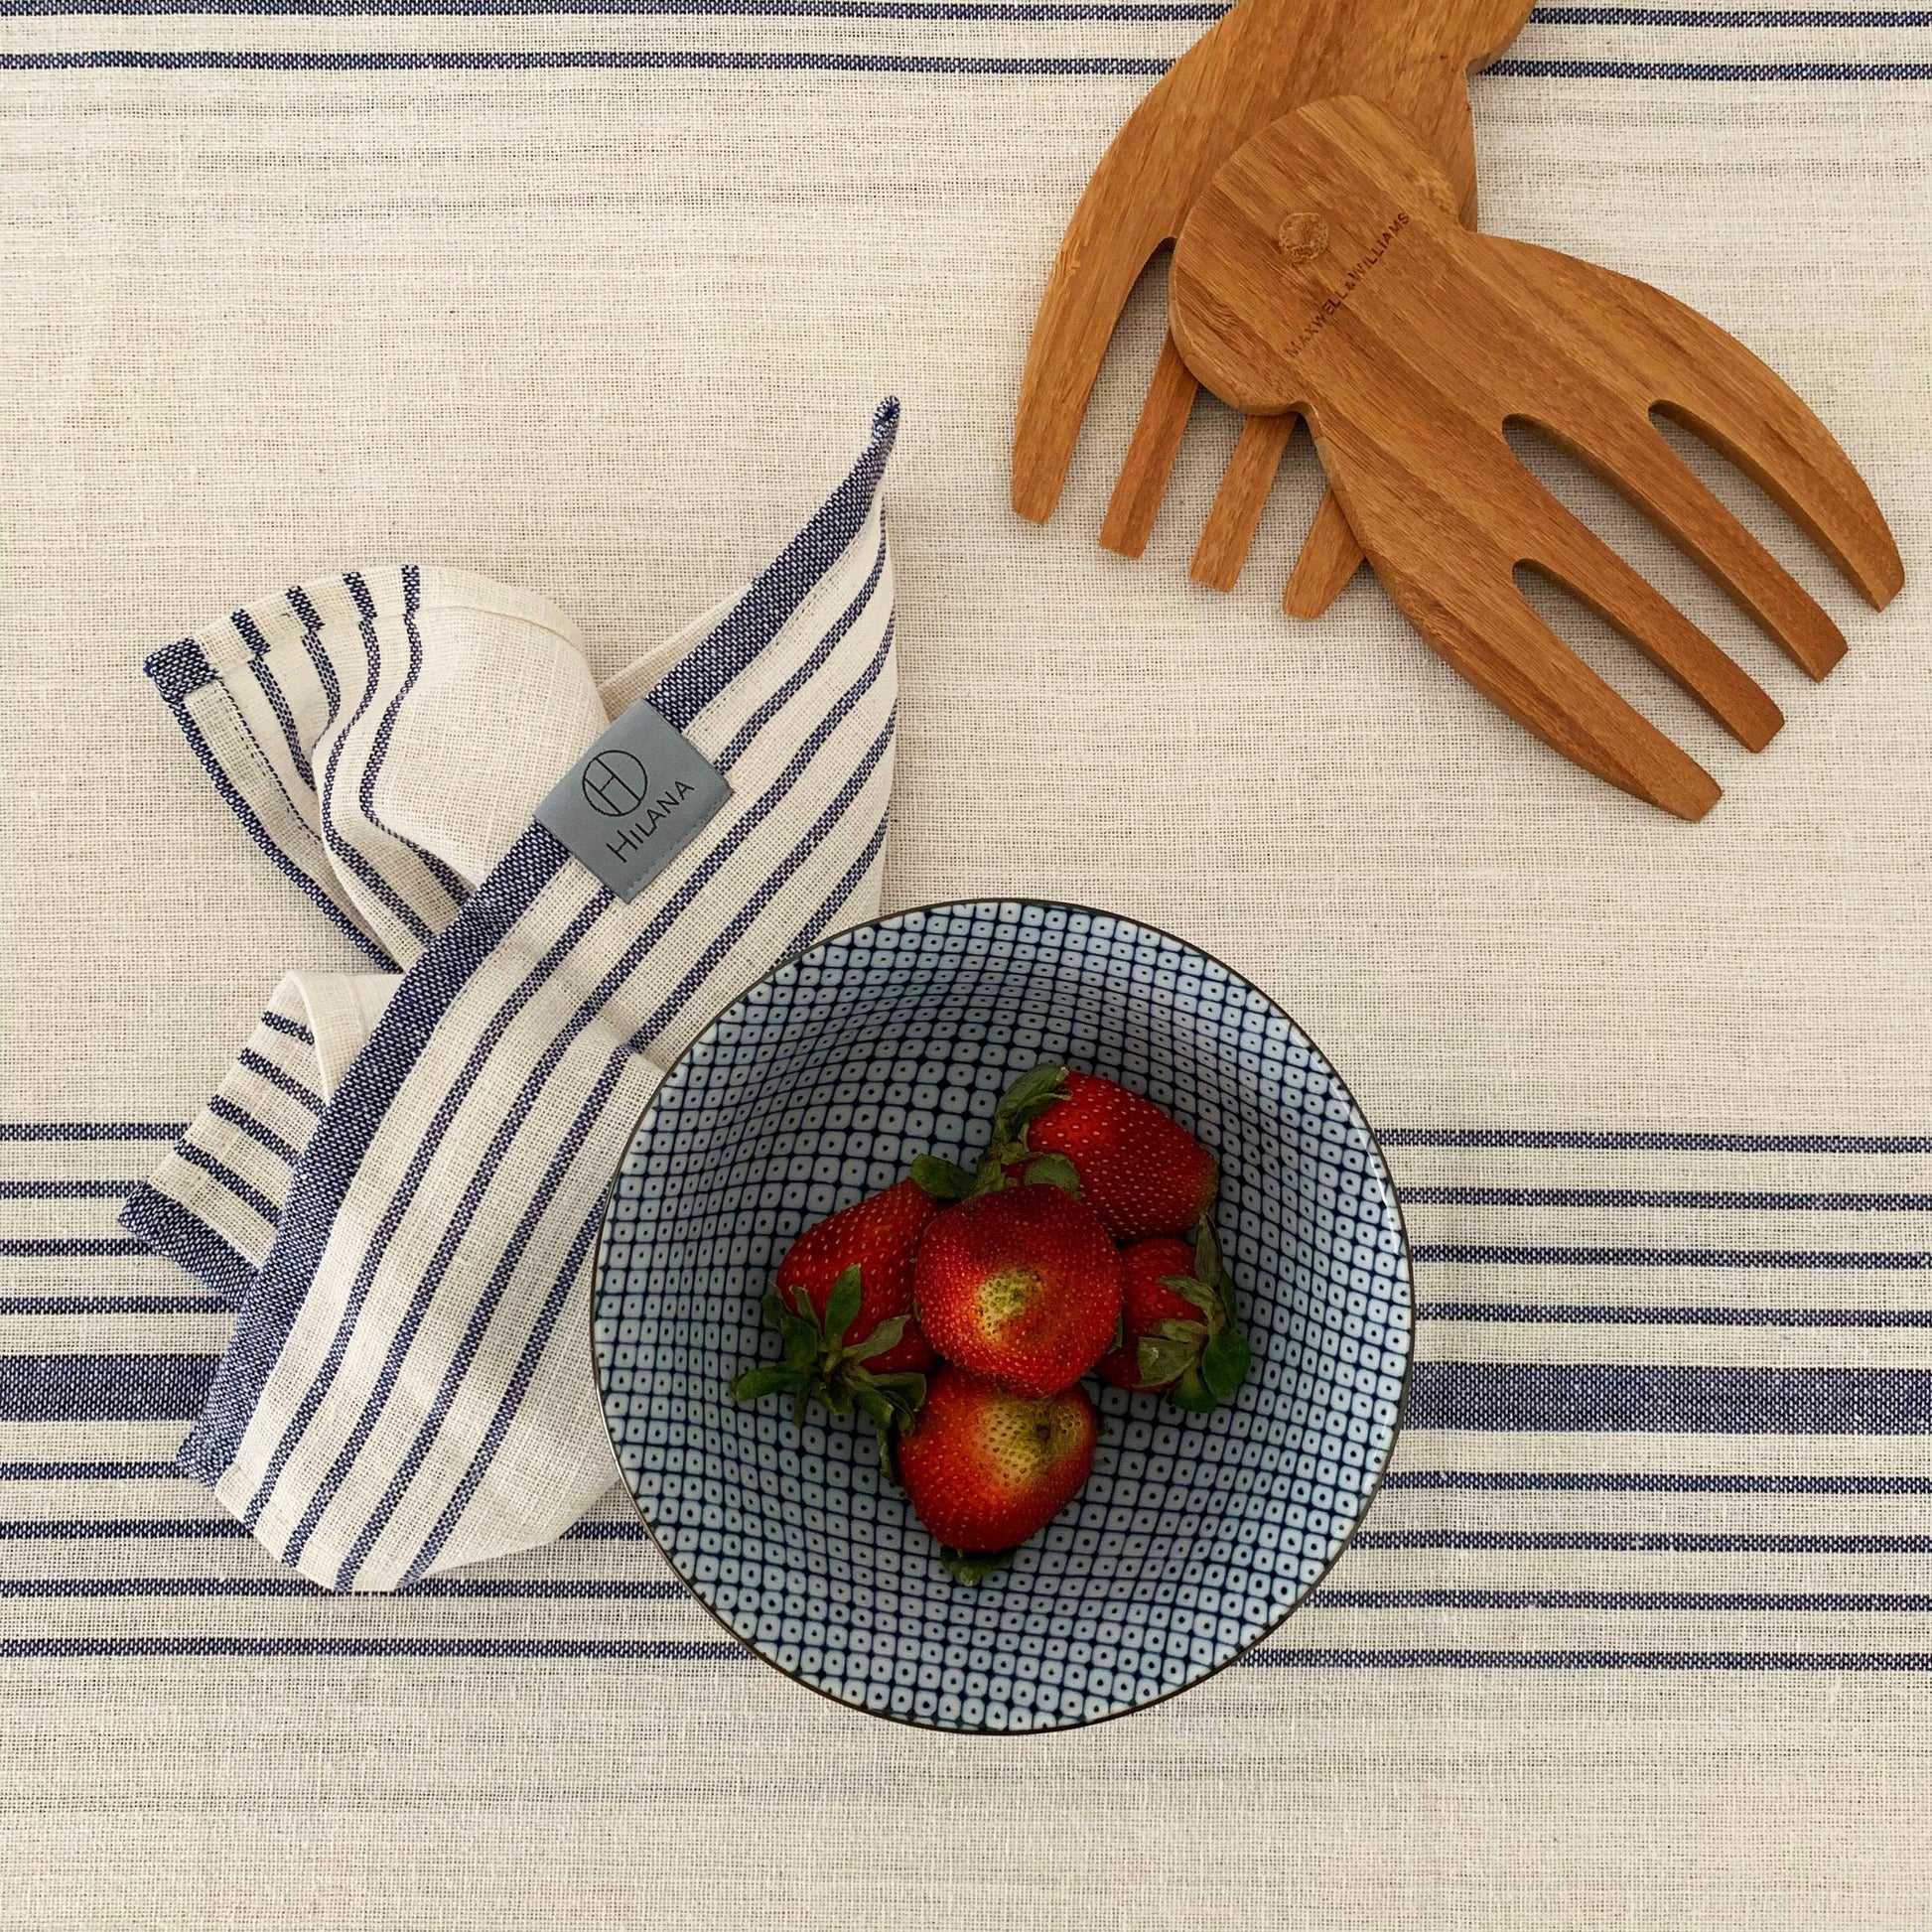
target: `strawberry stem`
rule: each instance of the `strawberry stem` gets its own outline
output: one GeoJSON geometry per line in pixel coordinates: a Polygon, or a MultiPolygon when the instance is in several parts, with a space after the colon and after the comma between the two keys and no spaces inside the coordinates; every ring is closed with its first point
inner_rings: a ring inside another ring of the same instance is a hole
{"type": "Polygon", "coordinates": [[[1203,1215],[1195,1234],[1195,1269],[1192,1277],[1164,1277],[1161,1283],[1201,1311],[1202,1322],[1161,1321],[1138,1343],[1137,1358],[1145,1384],[1169,1384],[1169,1399],[1183,1410],[1206,1414],[1233,1396],[1248,1376],[1252,1359],[1250,1346],[1236,1324],[1235,1284],[1225,1268],[1210,1220],[1203,1215]]]}
{"type": "Polygon", "coordinates": [[[749,1403],[780,1391],[792,1394],[792,1426],[801,1429],[814,1402],[834,1418],[850,1418],[856,1407],[871,1419],[880,1438],[880,1464],[889,1479],[897,1480],[893,1451],[897,1434],[916,1417],[925,1397],[925,1377],[913,1372],[877,1373],[865,1364],[900,1342],[908,1316],[889,1316],[852,1345],[844,1340],[861,1307],[864,1289],[859,1267],[846,1268],[833,1285],[822,1323],[805,1290],[794,1289],[791,1304],[775,1290],[763,1297],[763,1313],[783,1339],[783,1359],[742,1372],[730,1385],[736,1399],[749,1403]]]}
{"type": "Polygon", "coordinates": [[[1017,1553],[1015,1549],[990,1553],[968,1552],[941,1545],[939,1553],[941,1563],[955,1582],[968,1587],[977,1587],[989,1577],[1009,1567],[1017,1553]]]}

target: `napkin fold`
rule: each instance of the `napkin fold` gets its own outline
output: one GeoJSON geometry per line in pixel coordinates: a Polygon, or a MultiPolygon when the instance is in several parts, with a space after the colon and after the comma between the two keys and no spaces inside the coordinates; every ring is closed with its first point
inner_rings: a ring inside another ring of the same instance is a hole
{"type": "Polygon", "coordinates": [[[616,1477],[589,1348],[588,1280],[607,1192],[651,1090],[712,1014],[830,927],[874,914],[891,792],[895,697],[891,576],[877,496],[898,419],[888,401],[852,473],[746,593],[597,690],[569,621],[547,604],[454,572],[370,572],[308,588],[156,653],[148,668],[224,798],[298,885],[387,972],[285,978],[219,1091],[124,1211],[123,1225],[235,1301],[235,1331],[180,1461],[281,1558],[327,1587],[379,1590],[559,1535],[616,1477]],[[631,700],[647,704],[725,778],[730,796],[634,897],[621,901],[532,811],[631,700]]]}

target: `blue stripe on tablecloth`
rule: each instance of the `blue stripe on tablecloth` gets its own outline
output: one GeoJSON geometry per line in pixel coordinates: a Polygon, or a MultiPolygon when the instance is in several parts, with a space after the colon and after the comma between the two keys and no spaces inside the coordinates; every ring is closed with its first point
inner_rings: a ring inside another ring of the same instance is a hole
{"type": "MultiPolygon", "coordinates": [[[[1461,1609],[1517,1611],[1538,1609],[1624,1612],[1747,1612],[1917,1613],[1932,1611],[1932,1592],[1866,1591],[1755,1591],[1507,1588],[1362,1588],[1321,1587],[1311,1593],[1304,1607],[1333,1609],[1461,1609]]],[[[8,1593],[8,1587],[0,1583],[0,1594],[8,1593]]]]}
{"type": "MultiPolygon", "coordinates": [[[[753,1654],[736,1643],[661,1639],[573,1639],[273,1636],[0,1638],[0,1662],[132,1658],[397,1658],[426,1660],[621,1661],[750,1664],[753,1654]]],[[[1582,1650],[1285,1648],[1254,1649],[1233,1660],[1238,1667],[1315,1669],[1456,1669],[1917,1672],[1932,1669],[1932,1653],[1582,1650]]]]}
{"type": "MultiPolygon", "coordinates": [[[[1932,1495],[1932,1475],[1776,1473],[1635,1470],[1511,1470],[1397,1467],[1383,1477],[1385,1490],[1441,1490],[1486,1492],[1717,1494],[1747,1496],[1843,1496],[1875,1497],[1932,1495]]],[[[175,1460],[70,1459],[0,1462],[0,1482],[102,1481],[176,1481],[182,1474],[175,1460]]],[[[586,1524],[571,1533],[583,1539],[604,1533],[599,1524],[586,1524]]]]}
{"type": "MultiPolygon", "coordinates": [[[[1010,24],[1210,23],[1231,10],[1216,0],[1114,0],[1114,4],[1039,4],[1037,0],[390,0],[384,5],[365,0],[0,0],[0,18],[98,15],[134,18],[191,14],[308,18],[478,18],[553,16],[781,18],[1010,24]]],[[[1932,26],[1932,11],[1871,9],[1751,10],[1554,5],[1534,8],[1529,18],[1534,24],[1751,30],[1817,28],[1879,29],[1932,26]]]]}
{"type": "MultiPolygon", "coordinates": [[[[238,1519],[223,1515],[188,1517],[88,1517],[0,1519],[0,1543],[51,1541],[117,1541],[153,1538],[182,1539],[246,1539],[251,1533],[238,1519]]],[[[564,1533],[565,1541],[643,1542],[648,1538],[640,1522],[597,1519],[579,1524],[564,1533]]],[[[179,1468],[170,1463],[167,1472],[177,1480],[183,1480],[179,1468]]]]}
{"type": "Polygon", "coordinates": [[[0,1422],[191,1421],[200,1412],[218,1357],[207,1353],[0,1354],[0,1422]]]}
{"type": "Polygon", "coordinates": [[[1932,1269],[1932,1251],[1859,1251],[1662,1247],[1619,1247],[1421,1242],[1411,1244],[1411,1258],[1416,1264],[1542,1267],[1670,1268],[1840,1270],[1874,1272],[1922,1271],[1932,1269]]]}
{"type": "Polygon", "coordinates": [[[1455,1648],[1395,1649],[1285,1647],[1249,1651],[1235,1661],[1248,1667],[1360,1669],[1371,1668],[1515,1669],[1550,1670],[1656,1669],[1682,1671],[1884,1671],[1915,1672],[1932,1670],[1932,1653],[1878,1652],[1520,1650],[1455,1648]]]}
{"type": "MultiPolygon", "coordinates": [[[[305,51],[89,49],[0,53],[0,71],[212,71],[300,73],[613,70],[797,71],[977,77],[1156,77],[1168,71],[1171,60],[1109,57],[1044,59],[808,52],[670,50],[448,50],[305,51]]],[[[1502,61],[1486,73],[1505,77],[1717,82],[1749,81],[1874,82],[1932,79],[1932,63],[1644,63],[1601,61],[1502,61]]]]}
{"type": "MultiPolygon", "coordinates": [[[[1712,1532],[1655,1530],[1377,1529],[1364,1526],[1349,1546],[1356,1550],[1683,1555],[1823,1555],[1828,1556],[1932,1555],[1932,1535],[1909,1533],[1712,1532]]],[[[0,1520],[0,1543],[97,1541],[235,1539],[248,1536],[247,1527],[235,1518],[211,1515],[191,1517],[32,1517],[0,1520]]],[[[640,1522],[602,1518],[580,1523],[564,1533],[561,1541],[644,1543],[650,1539],[640,1522]]]]}
{"type": "Polygon", "coordinates": [[[1602,1364],[1421,1361],[1412,1365],[1407,1423],[1412,1427],[1495,1431],[1629,1431],[1659,1434],[1786,1434],[1917,1435],[1932,1432],[1932,1372],[1863,1368],[1763,1367],[1672,1363],[1602,1364]]]}
{"type": "Polygon", "coordinates": [[[1644,1189],[1624,1187],[1453,1185],[1418,1184],[1397,1186],[1404,1207],[1424,1205],[1650,1209],[1756,1212],[1932,1212],[1932,1193],[1814,1191],[1776,1191],[1737,1189],[1644,1189]]]}
{"type": "MultiPolygon", "coordinates": [[[[1932,1610],[1932,1592],[1835,1590],[1768,1592],[1763,1591],[1511,1588],[1357,1588],[1322,1586],[1306,1598],[1307,1609],[1400,1609],[1552,1610],[1606,1612],[1801,1612],[1915,1615],[1932,1610]]],[[[0,1578],[0,1600],[91,1600],[130,1597],[293,1597],[326,1600],[330,1593],[300,1576],[0,1578]]],[[[627,1602],[687,1600],[690,1592],[682,1583],[664,1579],[484,1579],[454,1577],[424,1579],[398,1588],[393,1595],[484,1601],[561,1601],[627,1602]]]]}
{"type": "Polygon", "coordinates": [[[658,1639],[607,1639],[603,1640],[389,1637],[280,1636],[87,1637],[0,1638],[0,1662],[23,1660],[179,1657],[184,1658],[405,1657],[427,1659],[514,1659],[750,1662],[751,1653],[733,1642],[658,1639]]]}
{"type": "MultiPolygon", "coordinates": [[[[1377,1127],[1376,1136],[1384,1147],[1796,1154],[1932,1154],[1932,1135],[1820,1133],[1723,1132],[1704,1130],[1649,1130],[1377,1127]]],[[[77,1121],[0,1122],[0,1143],[114,1140],[175,1141],[187,1131],[185,1122],[101,1122],[77,1121]]]]}
{"type": "Polygon", "coordinates": [[[130,1314],[169,1314],[195,1312],[230,1312],[234,1305],[232,1297],[185,1292],[153,1295],[128,1294],[120,1295],[49,1294],[0,1297],[0,1315],[51,1315],[96,1316],[130,1314]]]}
{"type": "MultiPolygon", "coordinates": [[[[1932,1371],[1832,1367],[1747,1367],[1698,1364],[1481,1363],[1423,1361],[1413,1365],[1407,1422],[1413,1428],[1514,1432],[1582,1431],[1667,1434],[1916,1435],[1932,1433],[1932,1371]]],[[[75,1354],[0,1356],[0,1421],[191,1420],[199,1413],[219,1357],[207,1354],[75,1354]]]]}
{"type": "Polygon", "coordinates": [[[149,1460],[118,1458],[80,1459],[69,1458],[0,1462],[0,1482],[45,1482],[74,1480],[139,1480],[178,1479],[180,1473],[173,1460],[149,1460]]]}
{"type": "MultiPolygon", "coordinates": [[[[1932,1474],[1812,1472],[1767,1464],[1734,1472],[1663,1468],[1394,1469],[1389,1491],[1492,1499],[1466,1528],[1381,1528],[1372,1514],[1356,1547],[1427,1568],[1404,1585],[1330,1583],[1307,1606],[1331,1618],[1401,1613],[1441,1619],[1378,1647],[1373,1621],[1353,1623],[1338,1644],[1264,1651],[1248,1661],[1270,1667],[1434,1669],[1928,1671],[1932,1643],[1896,1653],[1861,1647],[1859,1618],[1932,1615],[1932,1593],[1913,1576],[1864,1576],[1859,1566],[1932,1559],[1932,1534],[1854,1514],[1863,1500],[1932,1496],[1932,1474]],[[1725,1620],[1726,1649],[1644,1648],[1652,1629],[1627,1647],[1558,1648],[1547,1641],[1561,1626],[1520,1621],[1570,1612],[1628,1617],[1689,1612],[1725,1620]],[[1776,1525],[1778,1498],[1847,1498],[1846,1517],[1794,1530],[1674,1526],[1677,1496],[1758,1498],[1759,1522],[1776,1525]],[[1638,1529],[1512,1523],[1512,1496],[1658,1498],[1638,1529]],[[1764,1619],[1796,1614],[1846,1619],[1812,1650],[1749,1648],[1791,1639],[1764,1619]],[[1501,1615],[1542,1647],[1494,1650],[1463,1617],[1501,1615]],[[1737,1570],[1679,1588],[1670,1566],[1688,1560],[1737,1570]],[[1518,1561],[1539,1567],[1526,1582],[1467,1572],[1466,1565],[1518,1561]],[[1590,1575],[1604,1561],[1644,1566],[1635,1578],[1590,1575]],[[1767,1560],[1783,1565],[1775,1589],[1753,1587],[1767,1560]]],[[[108,1483],[94,1495],[126,1498],[118,1515],[0,1519],[0,1541],[29,1559],[0,1588],[0,1602],[19,1602],[26,1635],[0,1644],[0,1657],[212,1657],[277,1654],[662,1661],[696,1669],[742,1657],[731,1644],[696,1649],[623,1635],[627,1612],[681,1600],[681,1587],[660,1578],[431,1579],[407,1594],[477,1602],[573,1602],[605,1616],[584,1638],[407,1637],[225,1636],[206,1627],[219,1602],[299,1605],[316,1592],[300,1578],[253,1574],[242,1526],[223,1516],[154,1515],[176,1473],[170,1463],[91,1449],[84,1425],[186,1420],[212,1365],[210,1356],[103,1354],[0,1358],[0,1420],[80,1425],[73,1451],[30,1438],[0,1474],[45,1509],[32,1485],[108,1483]],[[146,1598],[157,1601],[155,1636],[69,1636],[59,1604],[146,1598]],[[168,1576],[174,1554],[199,1550],[228,1574],[168,1576]],[[145,1543],[154,1575],[98,1576],[145,1543]]],[[[1612,1466],[1627,1433],[1916,1436],[1932,1432],[1932,1372],[1684,1365],[1418,1363],[1409,1421],[1430,1430],[1593,1432],[1612,1466]]],[[[1406,1200],[1500,1210],[1576,1206],[1609,1211],[1637,1234],[1647,1210],[1926,1212],[1921,1197],[1877,1192],[1447,1186],[1406,1190],[1406,1200]]],[[[1423,1319],[1835,1330],[1932,1326],[1928,1310],[1709,1308],[1634,1302],[1630,1284],[1616,1303],[1543,1306],[1511,1299],[1422,1302],[1423,1319]]],[[[1604,1135],[1595,1130],[1397,1130],[1390,1145],[1604,1145],[1681,1153],[1932,1153],[1912,1135],[1604,1135]]],[[[0,1311],[39,1315],[204,1311],[205,1296],[28,1294],[0,1301],[0,1311]]],[[[1788,1251],[1722,1247],[1534,1249],[1498,1246],[1493,1252],[1616,1265],[1672,1252],[1741,1272],[1787,1264],[1788,1251]]],[[[179,1130],[71,1122],[54,1127],[0,1126],[1,1141],[162,1141],[179,1130]]],[[[603,1517],[577,1526],[557,1554],[649,1547],[637,1521],[603,1517]]],[[[16,1199],[73,1199],[75,1225],[115,1188],[59,1181],[25,1186],[16,1199]]],[[[1815,1249],[1801,1265],[1844,1270],[1833,1287],[1871,1280],[1868,1257],[1815,1249]]],[[[78,1239],[63,1247],[83,1256],[100,1250],[78,1239]]]]}
{"type": "Polygon", "coordinates": [[[1701,1130],[1647,1130],[1395,1127],[1376,1130],[1383,1146],[1466,1149],[1796,1154],[1932,1154],[1932,1135],[1821,1133],[1731,1132],[1701,1130]]]}
{"type": "Polygon", "coordinates": [[[110,1198],[123,1197],[141,1183],[135,1179],[81,1180],[53,1180],[24,1179],[20,1180],[0,1180],[0,1200],[29,1200],[110,1198]]]}
{"type": "MultiPolygon", "coordinates": [[[[273,1597],[288,1596],[326,1600],[330,1593],[301,1576],[285,1573],[266,1576],[63,1578],[0,1578],[0,1599],[93,1599],[138,1596],[273,1597]]],[[[663,1579],[567,1579],[515,1580],[452,1577],[423,1579],[394,1590],[396,1596],[451,1598],[471,1600],[580,1600],[621,1602],[682,1600],[690,1594],[681,1583],[663,1579]]]]}
{"type": "Polygon", "coordinates": [[[1585,1323],[1790,1327],[1932,1328],[1932,1309],[1726,1307],[1571,1304],[1561,1305],[1422,1300],[1417,1305],[1417,1317],[1427,1320],[1577,1324],[1585,1323]]]}
{"type": "Polygon", "coordinates": [[[1808,1496],[1877,1496],[1932,1495],[1932,1476],[1879,1474],[1752,1473],[1645,1470],[1511,1470],[1433,1468],[1395,1468],[1383,1475],[1384,1490],[1444,1490],[1489,1492],[1580,1492],[1808,1496]]]}
{"type": "Polygon", "coordinates": [[[1932,1555],[1932,1535],[1905,1533],[1820,1533],[1616,1530],[1423,1528],[1381,1531],[1367,1526],[1355,1536],[1352,1547],[1364,1550],[1412,1551],[1614,1553],[1815,1555],[1932,1555]]]}
{"type": "Polygon", "coordinates": [[[107,1258],[144,1255],[149,1252],[146,1244],[137,1240],[115,1237],[13,1237],[0,1239],[0,1259],[107,1258]]]}

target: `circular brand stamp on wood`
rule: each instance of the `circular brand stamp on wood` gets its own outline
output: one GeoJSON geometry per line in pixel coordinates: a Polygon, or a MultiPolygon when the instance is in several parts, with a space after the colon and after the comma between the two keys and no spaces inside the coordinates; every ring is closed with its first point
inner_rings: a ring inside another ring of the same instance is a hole
{"type": "Polygon", "coordinates": [[[1328,249],[1330,237],[1327,222],[1321,214],[1306,211],[1296,211],[1284,216],[1275,241],[1279,251],[1292,263],[1301,264],[1317,258],[1328,249]]]}

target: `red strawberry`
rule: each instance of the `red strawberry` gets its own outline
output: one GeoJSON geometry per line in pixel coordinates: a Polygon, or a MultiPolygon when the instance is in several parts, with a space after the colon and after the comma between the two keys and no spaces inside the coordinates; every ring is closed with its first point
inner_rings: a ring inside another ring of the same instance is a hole
{"type": "MultiPolygon", "coordinates": [[[[915,1423],[900,1436],[897,1459],[900,1479],[921,1521],[948,1552],[979,1553],[1007,1552],[1040,1530],[1083,1486],[1092,1468],[1097,1424],[1091,1402],[1079,1386],[1038,1399],[1007,1392],[959,1368],[941,1366],[915,1423]]],[[[949,1566],[965,1581],[975,1581],[993,1565],[960,1564],[949,1556],[949,1566]]]]}
{"type": "Polygon", "coordinates": [[[1113,1385],[1132,1389],[1152,1387],[1138,1362],[1138,1343],[1163,1319],[1198,1323],[1200,1311],[1190,1302],[1164,1284],[1164,1277],[1193,1277],[1194,1255],[1190,1245],[1176,1238],[1162,1236],[1142,1241],[1123,1251],[1123,1297],[1122,1341],[1097,1363],[1096,1374],[1113,1385]]]}
{"type": "Polygon", "coordinates": [[[1159,1106],[1113,1081],[1072,1069],[1035,1068],[1010,1089],[995,1125],[995,1149],[1009,1172],[1022,1168],[1038,1180],[1050,1175],[1031,1171],[1059,1157],[1077,1173],[1081,1192],[1116,1241],[1129,1242],[1151,1235],[1179,1233],[1194,1228],[1215,1200],[1219,1177],[1216,1160],[1159,1106]]]}
{"type": "Polygon", "coordinates": [[[743,1372],[731,1386],[743,1402],[780,1391],[793,1394],[793,1422],[800,1423],[813,1400],[837,1417],[862,1409],[879,1429],[882,1466],[890,1473],[893,1433],[915,1414],[926,1390],[922,1371],[934,1361],[933,1351],[912,1315],[912,1263],[919,1237],[939,1207],[914,1181],[906,1180],[829,1216],[800,1236],[783,1257],[763,1306],[766,1317],[784,1336],[783,1359],[743,1372]]]}
{"type": "Polygon", "coordinates": [[[1044,1397],[1067,1387],[1095,1364],[1114,1338],[1121,1308],[1121,1260],[1098,1217],[1080,1199],[1053,1184],[1022,1184],[968,1198],[936,1216],[920,1241],[913,1272],[915,1317],[940,1355],[1018,1394],[1044,1397]]]}
{"type": "Polygon", "coordinates": [[[911,1315],[914,1254],[923,1231],[939,1210],[939,1204],[909,1178],[830,1215],[800,1235],[781,1260],[773,1283],[779,1295],[798,1313],[810,1312],[823,1321],[833,1288],[849,1267],[860,1270],[861,1302],[847,1333],[852,1342],[864,1342],[884,1320],[900,1314],[909,1318],[897,1343],[867,1362],[874,1373],[924,1369],[932,1364],[934,1353],[911,1315]]]}
{"type": "Polygon", "coordinates": [[[1204,1220],[1193,1245],[1164,1236],[1140,1242],[1124,1251],[1122,1341],[1099,1362],[1096,1373],[1109,1382],[1126,1388],[1170,1392],[1177,1406],[1205,1413],[1233,1394],[1247,1374],[1250,1357],[1247,1343],[1235,1325],[1234,1286],[1221,1264],[1212,1229],[1204,1220]]]}

